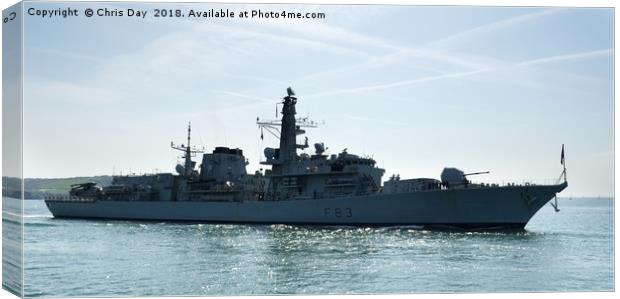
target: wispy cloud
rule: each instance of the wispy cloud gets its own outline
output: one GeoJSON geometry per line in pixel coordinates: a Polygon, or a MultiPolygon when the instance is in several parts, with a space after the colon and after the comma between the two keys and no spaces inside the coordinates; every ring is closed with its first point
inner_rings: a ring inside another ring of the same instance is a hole
{"type": "Polygon", "coordinates": [[[274,104],[278,102],[274,99],[271,99],[267,98],[244,94],[236,92],[227,91],[219,90],[212,90],[212,92],[218,93],[231,96],[247,99],[253,100],[268,104],[274,104]]]}
{"type": "Polygon", "coordinates": [[[466,72],[455,73],[433,76],[419,78],[408,80],[399,81],[390,83],[354,88],[346,89],[342,89],[319,93],[314,94],[306,96],[306,98],[314,98],[323,96],[343,94],[352,93],[358,93],[378,90],[411,85],[421,83],[434,81],[447,79],[465,77],[490,71],[495,69],[491,68],[487,68],[489,69],[484,69],[466,72]]]}
{"type": "Polygon", "coordinates": [[[604,50],[590,51],[571,54],[551,56],[543,58],[529,60],[502,66],[491,67],[470,71],[453,73],[417,78],[382,84],[352,88],[335,90],[308,95],[306,98],[315,98],[325,96],[344,94],[357,93],[387,89],[441,80],[469,77],[502,69],[507,69],[515,67],[519,67],[571,60],[585,59],[613,54],[613,49],[606,49],[604,50]]]}
{"type": "Polygon", "coordinates": [[[408,127],[411,125],[408,123],[402,122],[400,121],[387,119],[379,117],[364,117],[356,115],[346,114],[339,114],[340,117],[342,117],[357,121],[360,121],[364,123],[383,124],[391,126],[402,127],[408,127]]]}
{"type": "Polygon", "coordinates": [[[64,50],[59,50],[48,48],[43,48],[27,44],[25,51],[32,51],[37,52],[41,54],[71,59],[71,60],[78,59],[86,61],[98,63],[104,59],[101,57],[95,56],[90,54],[86,54],[81,52],[70,51],[64,50]]]}
{"type": "MultiPolygon", "coordinates": [[[[512,64],[502,61],[435,50],[404,47],[382,39],[326,24],[295,22],[291,23],[256,21],[260,31],[251,27],[232,26],[219,24],[202,25],[189,23],[191,30],[162,37],[147,45],[139,52],[105,63],[100,72],[94,79],[78,88],[71,88],[61,82],[47,84],[47,89],[53,88],[57,92],[67,91],[73,93],[76,89],[112,90],[130,93],[135,90],[149,90],[149,86],[158,86],[160,95],[162,85],[157,83],[164,74],[159,74],[164,64],[167,73],[174,72],[187,86],[195,78],[212,75],[212,69],[221,69],[222,61],[231,62],[230,56],[248,57],[255,56],[262,51],[268,51],[273,44],[315,49],[320,52],[359,57],[361,62],[304,75],[291,80],[295,84],[312,85],[323,88],[319,83],[332,80],[346,74],[355,74],[363,70],[379,69],[417,59],[412,66],[436,74],[421,77],[367,86],[340,89],[310,94],[306,98],[375,91],[449,79],[464,78],[516,66],[527,66],[576,59],[582,59],[614,53],[611,49],[541,58],[512,64]],[[371,48],[392,52],[378,56],[362,49],[371,48]],[[134,82],[128,90],[123,90],[119,81],[134,82]],[[266,28],[276,28],[285,34],[265,32],[266,28]],[[447,63],[442,67],[432,67],[437,62],[447,63]],[[209,48],[206,54],[198,49],[209,48]],[[249,42],[260,39],[261,43],[249,42]],[[210,46],[215,42],[217,47],[210,46]],[[119,75],[119,70],[125,70],[119,75]],[[208,38],[203,40],[200,36],[208,38]]],[[[458,40],[469,36],[507,28],[561,11],[560,9],[547,9],[484,25],[436,40],[425,46],[431,47],[458,40]]],[[[245,92],[213,88],[212,92],[271,104],[277,100],[245,92]]],[[[249,79],[287,85],[284,81],[241,75],[237,72],[228,73],[220,71],[223,77],[245,76],[249,79]]],[[[179,93],[179,86],[170,86],[169,94],[179,93]]],[[[108,91],[107,98],[120,97],[116,92],[108,91]]],[[[232,68],[243,67],[243,62],[239,60],[232,68]]],[[[96,57],[83,57],[94,62],[96,57]]],[[[238,109],[244,109],[245,105],[241,105],[238,109]]]]}
{"type": "Polygon", "coordinates": [[[578,53],[559,55],[530,60],[518,63],[517,66],[526,66],[543,64],[557,62],[561,62],[569,60],[577,60],[608,56],[609,55],[613,55],[613,49],[604,49],[602,50],[598,50],[578,53]]]}
{"type": "Polygon", "coordinates": [[[450,43],[457,42],[467,39],[469,39],[477,35],[488,34],[494,31],[506,29],[522,23],[533,21],[557,13],[564,11],[560,8],[546,8],[545,10],[530,13],[506,19],[469,29],[438,39],[427,44],[425,47],[430,48],[436,48],[444,46],[450,43]]]}
{"type": "Polygon", "coordinates": [[[410,65],[412,68],[438,74],[446,74],[447,70],[460,69],[469,69],[467,70],[487,68],[496,64],[479,61],[481,59],[454,54],[450,54],[439,51],[433,51],[422,49],[404,48],[400,48],[396,52],[368,59],[359,63],[342,66],[313,73],[294,79],[294,82],[307,85],[314,80],[324,80],[345,75],[354,74],[358,74],[362,71],[367,70],[379,69],[392,66],[410,65]]]}
{"type": "MultiPolygon", "coordinates": [[[[310,38],[306,36],[298,34],[278,34],[254,29],[249,26],[233,26],[217,24],[210,24],[210,26],[193,25],[193,38],[196,38],[196,34],[217,32],[226,36],[238,38],[231,41],[236,45],[241,41],[246,40],[259,40],[260,44],[254,44],[251,51],[263,48],[271,48],[271,45],[280,45],[297,46],[309,49],[319,50],[324,52],[345,55],[353,55],[366,58],[372,55],[360,47],[349,46],[341,43],[334,43],[329,41],[329,35],[319,38],[310,38]]],[[[299,26],[292,26],[290,30],[295,31],[299,26]]]]}
{"type": "MultiPolygon", "coordinates": [[[[415,59],[424,59],[432,61],[447,63],[448,65],[470,69],[472,71],[457,72],[462,74],[477,73],[485,69],[496,68],[507,62],[486,57],[459,54],[452,52],[447,52],[437,49],[444,45],[464,40],[472,36],[486,34],[496,31],[507,29],[525,22],[533,21],[562,11],[562,9],[553,8],[514,17],[483,25],[440,38],[417,48],[405,47],[378,38],[366,37],[361,37],[357,34],[348,32],[331,27],[326,31],[342,39],[361,42],[392,51],[387,54],[372,57],[362,62],[321,71],[295,79],[295,83],[342,74],[352,74],[364,69],[377,68],[398,64],[415,59]]],[[[448,78],[457,74],[445,74],[445,67],[426,67],[420,64],[415,64],[417,68],[442,74],[434,77],[444,77],[448,78]]]]}
{"type": "Polygon", "coordinates": [[[53,99],[54,103],[71,105],[80,104],[96,105],[103,104],[109,104],[115,101],[126,101],[130,99],[132,95],[118,90],[101,87],[79,84],[61,81],[47,80],[26,80],[24,83],[24,97],[30,99],[53,99]]]}

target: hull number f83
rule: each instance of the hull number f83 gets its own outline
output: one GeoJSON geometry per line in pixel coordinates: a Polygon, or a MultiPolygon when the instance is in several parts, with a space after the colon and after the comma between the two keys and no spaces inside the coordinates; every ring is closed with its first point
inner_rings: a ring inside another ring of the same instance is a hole
{"type": "Polygon", "coordinates": [[[339,218],[351,218],[352,216],[352,209],[350,208],[325,208],[324,211],[324,216],[339,218]]]}

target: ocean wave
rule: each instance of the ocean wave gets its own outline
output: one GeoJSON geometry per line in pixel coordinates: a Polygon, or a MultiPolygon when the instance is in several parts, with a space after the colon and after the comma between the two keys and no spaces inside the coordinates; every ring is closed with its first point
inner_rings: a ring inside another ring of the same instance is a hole
{"type": "Polygon", "coordinates": [[[8,217],[20,218],[24,215],[21,213],[15,213],[7,211],[3,211],[2,214],[3,212],[3,218],[8,217]]]}
{"type": "Polygon", "coordinates": [[[386,230],[397,230],[406,229],[421,230],[425,228],[425,226],[423,225],[415,225],[411,224],[413,225],[397,225],[393,226],[385,227],[386,230]]]}
{"type": "Polygon", "coordinates": [[[38,214],[26,215],[26,214],[22,217],[27,218],[52,218],[54,217],[50,214],[38,214]]]}
{"type": "Polygon", "coordinates": [[[26,298],[27,297],[44,297],[48,295],[46,292],[34,290],[29,290],[29,288],[28,286],[24,288],[25,290],[24,294],[26,298]]]}
{"type": "Polygon", "coordinates": [[[12,224],[21,225],[22,223],[22,222],[21,218],[13,219],[15,218],[9,217],[3,217],[2,220],[3,222],[7,222],[7,224],[12,224]]]}
{"type": "Polygon", "coordinates": [[[28,227],[53,227],[58,226],[57,224],[49,222],[25,222],[25,226],[28,227]]]}
{"type": "Polygon", "coordinates": [[[285,224],[273,224],[269,226],[271,227],[270,228],[277,230],[283,230],[291,229],[295,228],[291,225],[285,224]]]}

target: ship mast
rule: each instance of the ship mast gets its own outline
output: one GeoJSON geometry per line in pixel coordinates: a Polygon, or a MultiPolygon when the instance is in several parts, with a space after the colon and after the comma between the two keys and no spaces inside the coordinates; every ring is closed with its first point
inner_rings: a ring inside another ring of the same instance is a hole
{"type": "Polygon", "coordinates": [[[297,149],[304,149],[309,147],[307,136],[303,144],[297,144],[297,136],[307,133],[303,128],[316,128],[320,124],[311,120],[307,117],[302,117],[296,118],[296,107],[297,99],[294,92],[291,87],[287,87],[287,94],[278,105],[282,104],[282,118],[273,120],[262,120],[257,117],[256,123],[260,130],[260,139],[264,138],[263,132],[266,131],[278,139],[280,143],[278,149],[266,148],[268,150],[273,151],[273,156],[267,157],[267,161],[260,164],[273,165],[272,170],[274,174],[279,174],[286,173],[288,168],[299,160],[297,153],[297,149]]]}
{"type": "Polygon", "coordinates": [[[279,159],[284,165],[288,162],[295,161],[297,158],[297,153],[296,151],[298,147],[296,141],[297,132],[295,115],[296,111],[295,107],[297,100],[293,91],[290,87],[287,90],[287,96],[283,98],[283,103],[282,114],[280,146],[279,159]]]}
{"type": "Polygon", "coordinates": [[[180,146],[176,145],[171,141],[171,148],[185,152],[183,157],[185,161],[184,164],[184,175],[188,177],[192,175],[195,166],[195,162],[193,162],[191,158],[196,156],[197,153],[205,153],[204,148],[197,148],[191,146],[191,122],[189,122],[188,125],[187,145],[181,144],[180,146]]]}

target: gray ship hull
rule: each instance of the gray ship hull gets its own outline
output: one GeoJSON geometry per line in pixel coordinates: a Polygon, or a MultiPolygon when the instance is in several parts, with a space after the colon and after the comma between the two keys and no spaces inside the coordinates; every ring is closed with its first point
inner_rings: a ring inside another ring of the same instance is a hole
{"type": "Polygon", "coordinates": [[[47,207],[56,218],[79,218],[202,222],[221,223],[252,223],[275,224],[386,226],[397,225],[443,226],[469,228],[523,228],[539,209],[551,200],[559,192],[566,188],[567,182],[558,185],[530,186],[514,186],[420,191],[410,193],[380,194],[365,196],[324,199],[304,199],[269,201],[241,201],[237,202],[199,201],[126,201],[102,200],[79,201],[73,200],[46,200],[47,207]]]}

